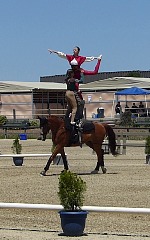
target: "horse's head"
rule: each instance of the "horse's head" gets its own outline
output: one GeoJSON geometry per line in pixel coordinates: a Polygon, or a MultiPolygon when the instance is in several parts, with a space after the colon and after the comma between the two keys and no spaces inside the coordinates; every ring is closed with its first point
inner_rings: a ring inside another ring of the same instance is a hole
{"type": "Polygon", "coordinates": [[[48,124],[48,119],[44,117],[39,117],[38,115],[38,119],[40,120],[40,126],[42,138],[42,141],[45,141],[46,140],[46,136],[50,129],[50,128],[48,124]]]}
{"type": "Polygon", "coordinates": [[[64,121],[63,119],[59,117],[54,115],[50,115],[48,118],[42,117],[43,118],[39,117],[38,118],[40,121],[41,135],[44,137],[42,137],[43,139],[41,140],[45,141],[46,139],[46,135],[48,134],[49,130],[51,130],[52,136],[53,137],[55,137],[58,131],[63,124],[64,126],[64,121]]]}

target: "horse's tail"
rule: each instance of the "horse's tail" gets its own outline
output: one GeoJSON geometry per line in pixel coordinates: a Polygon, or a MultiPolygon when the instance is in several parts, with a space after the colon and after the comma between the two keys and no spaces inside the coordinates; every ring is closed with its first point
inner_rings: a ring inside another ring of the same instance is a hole
{"type": "Polygon", "coordinates": [[[106,128],[106,133],[108,137],[108,143],[110,150],[113,156],[114,154],[115,156],[119,154],[117,153],[116,149],[116,145],[117,147],[116,140],[116,135],[114,131],[110,125],[106,124],[104,124],[105,130],[106,128]]]}

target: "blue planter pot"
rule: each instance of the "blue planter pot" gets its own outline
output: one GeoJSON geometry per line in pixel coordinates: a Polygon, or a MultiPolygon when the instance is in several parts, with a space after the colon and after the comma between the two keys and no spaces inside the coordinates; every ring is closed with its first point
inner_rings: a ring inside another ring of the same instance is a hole
{"type": "Polygon", "coordinates": [[[20,156],[16,157],[13,157],[13,161],[16,167],[17,166],[22,166],[23,165],[23,161],[24,157],[18,157],[20,156]]]}
{"type": "Polygon", "coordinates": [[[61,225],[64,235],[69,236],[79,236],[83,235],[84,230],[85,226],[85,224],[88,212],[87,211],[71,212],[63,211],[61,211],[59,212],[61,220],[61,225]]]}

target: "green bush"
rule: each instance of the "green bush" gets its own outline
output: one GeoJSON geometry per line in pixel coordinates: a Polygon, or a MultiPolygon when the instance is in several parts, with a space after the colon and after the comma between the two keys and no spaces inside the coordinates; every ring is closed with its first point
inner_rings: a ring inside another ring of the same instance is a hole
{"type": "Polygon", "coordinates": [[[81,210],[81,206],[83,206],[84,198],[84,194],[86,190],[86,182],[85,182],[76,174],[69,171],[65,171],[60,174],[59,183],[59,190],[58,195],[61,203],[66,211],[79,211],[81,210]]]}
{"type": "Polygon", "coordinates": [[[19,141],[19,137],[18,136],[14,139],[16,140],[13,140],[13,144],[11,148],[14,154],[21,154],[22,148],[22,146],[19,141]]]}
{"type": "Polygon", "coordinates": [[[30,121],[30,126],[35,126],[39,127],[40,125],[40,123],[38,119],[36,120],[30,120],[29,123],[30,121]]]}
{"type": "Polygon", "coordinates": [[[0,115],[0,125],[2,125],[6,123],[7,119],[7,117],[3,115],[0,115]]]}
{"type": "Polygon", "coordinates": [[[125,112],[121,114],[120,121],[120,125],[123,126],[131,126],[132,125],[132,121],[131,117],[132,115],[131,111],[125,111],[125,112]]]}
{"type": "Polygon", "coordinates": [[[150,137],[149,135],[146,139],[145,146],[145,154],[150,154],[150,137]]]}

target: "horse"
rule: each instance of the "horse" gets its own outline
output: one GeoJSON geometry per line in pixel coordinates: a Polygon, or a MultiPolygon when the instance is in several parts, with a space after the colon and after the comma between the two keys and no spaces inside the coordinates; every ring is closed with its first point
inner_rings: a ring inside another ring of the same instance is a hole
{"type": "MultiPolygon", "coordinates": [[[[43,139],[41,140],[45,141],[46,140],[46,136],[51,129],[52,137],[52,141],[54,146],[55,146],[51,156],[50,156],[44,169],[40,174],[45,177],[47,171],[48,171],[51,163],[54,159],[58,153],[60,153],[63,160],[64,168],[64,170],[68,170],[68,165],[65,152],[63,147],[71,147],[80,146],[80,142],[78,141],[74,143],[70,142],[71,135],[71,131],[67,130],[66,128],[65,119],[62,118],[58,116],[52,115],[51,115],[46,118],[42,117],[38,117],[40,121],[40,127],[42,130],[43,139]]],[[[93,121],[89,122],[85,121],[85,124],[92,126],[91,130],[86,131],[83,124],[83,128],[81,133],[80,131],[81,136],[81,140],[82,144],[85,144],[91,148],[97,155],[97,163],[95,169],[90,173],[97,173],[99,172],[99,168],[101,167],[102,173],[106,174],[107,169],[104,165],[104,151],[102,148],[102,144],[106,136],[108,139],[108,143],[110,151],[113,156],[117,156],[116,145],[116,136],[114,131],[111,126],[106,123],[101,123],[97,121],[93,121]]]]}

